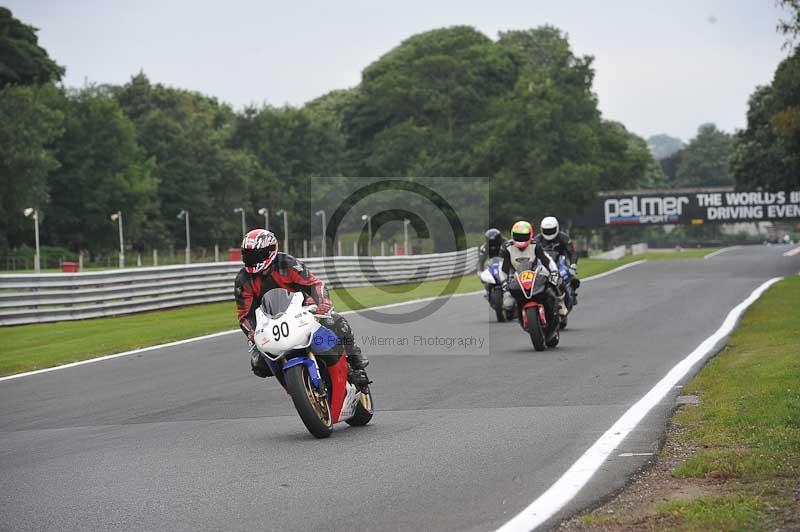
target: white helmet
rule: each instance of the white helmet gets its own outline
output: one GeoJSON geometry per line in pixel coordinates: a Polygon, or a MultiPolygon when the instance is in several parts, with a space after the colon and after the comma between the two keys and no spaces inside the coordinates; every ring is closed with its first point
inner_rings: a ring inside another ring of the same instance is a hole
{"type": "Polygon", "coordinates": [[[541,223],[540,229],[544,239],[548,240],[552,240],[558,236],[559,232],[559,225],[558,221],[555,217],[549,216],[543,219],[541,223]]]}

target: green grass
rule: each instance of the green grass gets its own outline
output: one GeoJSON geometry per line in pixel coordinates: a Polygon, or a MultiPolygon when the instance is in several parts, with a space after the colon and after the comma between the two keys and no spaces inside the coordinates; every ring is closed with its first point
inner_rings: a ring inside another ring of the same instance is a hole
{"type": "Polygon", "coordinates": [[[765,528],[792,504],[792,492],[800,481],[800,306],[800,277],[794,276],[775,285],[749,309],[723,352],[712,360],[684,389],[684,393],[700,395],[702,402],[696,407],[681,410],[674,418],[681,438],[699,444],[700,450],[673,470],[676,478],[711,478],[726,479],[726,494],[720,497],[671,502],[659,508],[660,515],[677,519],[677,526],[694,530],[729,530],[765,528]]]}
{"type": "MultiPolygon", "coordinates": [[[[216,303],[124,316],[45,324],[26,325],[0,328],[0,376],[43,368],[129,350],[237,328],[236,310],[233,303],[216,303]],[[44,336],[48,342],[41,341],[44,336]]],[[[472,274],[451,280],[435,281],[418,284],[351,288],[346,291],[333,289],[331,296],[337,310],[344,311],[441,295],[446,288],[448,293],[460,293],[479,290],[481,286],[476,275],[472,274]]]]}

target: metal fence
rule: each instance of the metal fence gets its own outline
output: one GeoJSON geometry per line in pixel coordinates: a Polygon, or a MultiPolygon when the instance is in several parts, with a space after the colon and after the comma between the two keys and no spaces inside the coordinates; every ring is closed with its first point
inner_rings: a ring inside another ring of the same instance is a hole
{"type": "MultiPolygon", "coordinates": [[[[0,274],[0,326],[73,320],[125,314],[211,302],[233,301],[233,279],[241,267],[241,263],[226,262],[75,273],[25,274],[0,274]]],[[[378,284],[397,284],[451,278],[476,271],[478,255],[476,247],[467,250],[440,254],[397,256],[309,258],[304,260],[309,269],[324,280],[329,287],[354,287],[378,284]]]]}

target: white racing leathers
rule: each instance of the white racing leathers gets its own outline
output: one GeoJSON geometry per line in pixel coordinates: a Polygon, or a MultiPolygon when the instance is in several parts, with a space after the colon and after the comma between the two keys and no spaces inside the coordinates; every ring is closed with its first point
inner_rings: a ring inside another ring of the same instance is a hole
{"type": "MultiPolygon", "coordinates": [[[[501,255],[503,262],[500,274],[501,282],[508,280],[515,272],[519,272],[535,269],[537,260],[548,269],[548,272],[558,272],[556,262],[539,246],[535,242],[531,242],[525,249],[520,249],[516,247],[512,241],[507,241],[504,245],[501,255]]],[[[503,304],[504,308],[509,309],[513,307],[514,301],[513,297],[506,289],[503,296],[503,304]]]]}

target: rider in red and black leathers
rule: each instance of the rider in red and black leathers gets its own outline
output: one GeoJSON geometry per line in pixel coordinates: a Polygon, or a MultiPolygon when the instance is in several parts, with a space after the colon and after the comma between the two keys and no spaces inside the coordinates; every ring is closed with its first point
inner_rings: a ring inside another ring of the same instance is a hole
{"type": "MultiPolygon", "coordinates": [[[[302,292],[306,297],[306,303],[317,305],[316,313],[330,316],[320,317],[320,322],[334,332],[342,341],[348,362],[354,369],[363,369],[369,363],[361,354],[360,348],[356,346],[350,326],[344,317],[334,311],[323,282],[308,271],[304,263],[285,253],[277,252],[266,268],[256,273],[247,272],[247,265],[236,275],[234,292],[240,328],[252,343],[256,324],[255,312],[261,303],[263,295],[273,288],[283,288],[291,292],[302,292]]],[[[257,376],[265,377],[273,374],[261,357],[256,356],[251,361],[252,370],[257,376]]]]}

